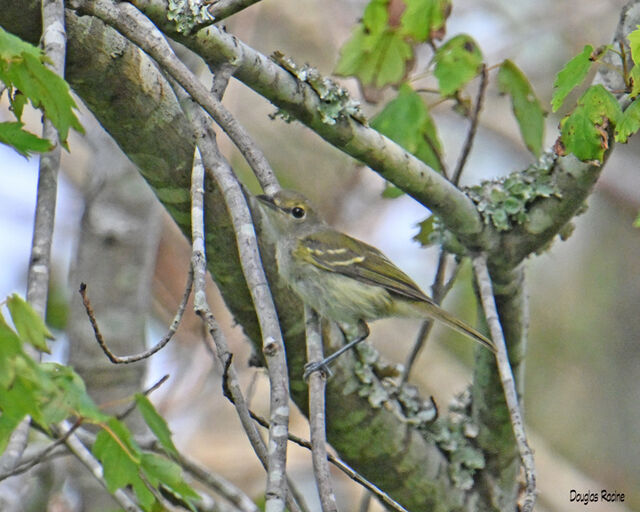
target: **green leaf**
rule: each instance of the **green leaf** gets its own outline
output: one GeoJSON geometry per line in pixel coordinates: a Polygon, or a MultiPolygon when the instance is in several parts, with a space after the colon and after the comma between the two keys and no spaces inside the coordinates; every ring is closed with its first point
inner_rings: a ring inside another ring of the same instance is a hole
{"type": "Polygon", "coordinates": [[[398,96],[387,104],[383,110],[371,120],[371,126],[399,144],[411,153],[439,172],[442,172],[439,156],[443,150],[438,137],[435,124],[423,99],[408,84],[403,84],[398,91],[398,96]]]}
{"type": "Polygon", "coordinates": [[[23,54],[23,65],[13,65],[9,68],[12,81],[21,92],[27,95],[35,106],[42,108],[45,114],[51,121],[57,130],[61,141],[65,147],[69,129],[72,128],[79,132],[83,132],[83,128],[73,111],[77,107],[70,93],[67,83],[54,72],[44,66],[39,59],[30,54],[23,54]]]}
{"type": "Polygon", "coordinates": [[[17,356],[22,356],[23,354],[21,343],[19,337],[15,332],[6,322],[0,312],[0,388],[8,388],[15,377],[15,368],[14,361],[17,356]]]}
{"type": "Polygon", "coordinates": [[[434,230],[434,226],[435,216],[431,215],[423,221],[418,224],[420,229],[417,235],[415,235],[412,239],[418,242],[424,247],[431,245],[430,237],[434,230]]]}
{"type": "Polygon", "coordinates": [[[394,199],[400,197],[406,193],[403,190],[395,186],[389,182],[385,182],[385,188],[382,193],[382,197],[386,199],[394,199]]]}
{"type": "Polygon", "coordinates": [[[340,59],[335,70],[335,74],[343,76],[355,76],[365,85],[373,84],[380,89],[386,85],[399,82],[404,77],[407,63],[411,58],[413,54],[411,47],[402,37],[397,30],[388,29],[379,34],[368,33],[363,26],[359,25],[350,40],[342,47],[340,59]]]}
{"type": "Polygon", "coordinates": [[[628,94],[632,98],[636,98],[640,93],[640,65],[634,65],[631,70],[629,76],[630,74],[630,80],[632,88],[631,92],[628,94]]]}
{"type": "Polygon", "coordinates": [[[148,489],[140,476],[139,471],[142,455],[139,449],[133,440],[129,431],[121,422],[112,418],[107,424],[107,428],[100,431],[92,448],[92,452],[101,463],[103,468],[103,474],[108,490],[112,493],[116,490],[131,485],[134,490],[140,504],[145,510],[149,510],[155,501],[153,494],[148,489]]]}
{"type": "Polygon", "coordinates": [[[18,37],[6,31],[0,26],[0,60],[11,60],[22,55],[24,53],[43,59],[44,55],[41,49],[22,40],[18,37]]]}
{"type": "Polygon", "coordinates": [[[370,33],[380,34],[387,27],[388,21],[388,6],[389,0],[371,0],[364,10],[362,21],[363,24],[370,33]]]}
{"type": "Polygon", "coordinates": [[[88,394],[83,380],[71,367],[55,363],[40,363],[40,368],[55,386],[57,393],[52,395],[49,401],[44,406],[47,419],[49,423],[56,423],[72,415],[78,416],[95,423],[103,423],[108,421],[110,417],[101,411],[88,394]]]}
{"type": "Polygon", "coordinates": [[[200,498],[198,494],[183,480],[181,468],[175,463],[159,455],[152,453],[143,453],[141,460],[141,468],[144,472],[148,480],[154,487],[158,487],[160,484],[174,495],[182,500],[195,512],[195,508],[192,501],[200,498]]]}
{"type": "MultiPolygon", "coordinates": [[[[82,133],[83,129],[73,110],[77,107],[70,94],[68,84],[54,72],[46,67],[44,63],[47,59],[41,50],[0,29],[0,79],[10,89],[16,89],[28,99],[35,108],[41,108],[57,130],[62,144],[65,148],[68,131],[72,128],[82,133]]],[[[20,119],[26,99],[14,96],[12,103],[16,117],[20,119]]]]}
{"type": "Polygon", "coordinates": [[[46,152],[51,150],[53,146],[49,140],[40,138],[36,135],[22,129],[23,123],[18,121],[14,122],[0,122],[0,142],[12,147],[24,157],[29,157],[34,152],[46,152]]]}
{"type": "Polygon", "coordinates": [[[479,48],[475,42],[470,36],[463,34],[454,37],[448,41],[437,50],[434,57],[435,61],[435,65],[434,74],[438,80],[441,96],[451,96],[462,88],[478,74],[482,61],[482,54],[479,48]]]}
{"type": "Polygon", "coordinates": [[[590,45],[586,45],[582,53],[571,59],[557,75],[554,84],[554,91],[551,102],[553,112],[556,112],[562,105],[567,97],[573,89],[580,85],[586,76],[592,64],[591,58],[594,48],[590,45]]]}
{"type": "Polygon", "coordinates": [[[513,109],[523,139],[527,147],[537,157],[541,154],[544,132],[544,112],[527,78],[517,66],[511,60],[505,60],[500,67],[498,75],[498,85],[501,93],[510,95],[513,109]]]}
{"type": "Polygon", "coordinates": [[[633,224],[634,227],[639,228],[640,228],[640,213],[639,213],[635,220],[633,224]]]}
{"type": "Polygon", "coordinates": [[[406,8],[401,18],[401,22],[402,32],[417,41],[422,42],[433,39],[441,39],[444,34],[446,20],[451,11],[451,0],[405,0],[406,8]]]}
{"type": "Polygon", "coordinates": [[[12,96],[10,101],[11,103],[11,109],[18,120],[20,120],[24,109],[24,106],[28,103],[28,99],[25,95],[18,91],[17,90],[13,96],[12,96]]]}
{"type": "Polygon", "coordinates": [[[636,30],[630,33],[627,37],[629,41],[630,45],[631,56],[633,61],[636,65],[640,64],[640,25],[638,25],[636,30]]]}
{"type": "Polygon", "coordinates": [[[50,352],[45,339],[54,339],[41,317],[37,314],[29,304],[16,294],[14,294],[7,299],[7,305],[11,314],[12,320],[22,341],[29,343],[37,349],[50,354],[50,352]]]}
{"type": "Polygon", "coordinates": [[[158,440],[163,448],[171,455],[177,455],[177,450],[171,438],[171,433],[166,422],[162,416],[160,416],[153,405],[145,395],[138,393],[135,396],[136,402],[144,420],[158,440]]]}
{"type": "Polygon", "coordinates": [[[640,98],[633,101],[622,114],[622,115],[616,127],[615,134],[615,139],[617,142],[626,143],[628,138],[640,130],[640,98]]]}
{"type": "Polygon", "coordinates": [[[609,148],[608,134],[607,130],[609,125],[615,126],[621,116],[621,110],[616,98],[601,85],[596,85],[588,88],[579,100],[576,109],[561,121],[561,141],[566,151],[572,153],[581,161],[602,162],[605,150],[609,148]]]}

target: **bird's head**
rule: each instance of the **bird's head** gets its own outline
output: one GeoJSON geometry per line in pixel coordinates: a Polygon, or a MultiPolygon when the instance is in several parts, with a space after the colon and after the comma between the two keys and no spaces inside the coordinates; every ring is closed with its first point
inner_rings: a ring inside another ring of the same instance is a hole
{"type": "Polygon", "coordinates": [[[290,190],[281,190],[272,195],[260,195],[256,196],[259,202],[260,209],[264,213],[270,229],[276,237],[284,236],[300,236],[312,232],[325,223],[318,214],[308,199],[298,192],[290,190]]]}

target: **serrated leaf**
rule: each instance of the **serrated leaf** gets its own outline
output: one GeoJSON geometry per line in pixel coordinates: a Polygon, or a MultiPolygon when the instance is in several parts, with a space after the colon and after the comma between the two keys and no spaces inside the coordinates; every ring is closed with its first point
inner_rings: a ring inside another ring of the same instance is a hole
{"type": "Polygon", "coordinates": [[[49,140],[41,138],[34,134],[22,129],[23,123],[17,121],[15,122],[0,122],[0,143],[6,144],[14,149],[20,154],[25,157],[29,157],[34,152],[44,153],[51,150],[53,146],[49,140]]]}
{"type": "Polygon", "coordinates": [[[637,99],[632,102],[622,114],[615,130],[615,139],[617,142],[626,143],[628,138],[640,130],[640,99],[637,99]]]}
{"type": "Polygon", "coordinates": [[[163,417],[159,415],[154,406],[144,394],[136,393],[135,399],[141,414],[143,418],[164,449],[170,454],[177,455],[177,450],[171,438],[171,433],[167,424],[163,417]]]}
{"type": "Polygon", "coordinates": [[[444,35],[446,18],[450,15],[451,7],[451,0],[405,0],[406,8],[401,18],[402,32],[420,43],[432,39],[441,39],[444,35]]]}
{"type": "Polygon", "coordinates": [[[586,76],[592,64],[591,56],[594,48],[590,45],[586,45],[581,53],[571,59],[557,75],[554,84],[554,90],[551,102],[553,112],[556,112],[562,105],[569,94],[579,85],[580,85],[586,76]]]}
{"type": "MultiPolygon", "coordinates": [[[[0,79],[11,89],[16,89],[30,100],[35,108],[41,108],[57,129],[61,142],[65,148],[69,129],[73,128],[79,132],[84,131],[73,110],[77,107],[70,94],[68,84],[59,76],[43,64],[47,59],[41,50],[0,29],[0,79]]],[[[17,104],[13,104],[18,120],[26,100],[20,98],[17,104]]]]}
{"type": "Polygon", "coordinates": [[[576,109],[561,121],[561,141],[567,151],[572,153],[579,159],[583,161],[602,161],[605,151],[609,146],[607,129],[609,125],[616,125],[621,115],[621,109],[615,97],[599,84],[588,88],[579,100],[576,109]]]}
{"type": "Polygon", "coordinates": [[[12,320],[22,341],[29,343],[37,349],[50,354],[49,349],[45,340],[54,338],[39,315],[35,312],[31,306],[15,293],[7,299],[7,305],[11,314],[12,320]]]}
{"type": "Polygon", "coordinates": [[[637,26],[637,29],[633,31],[627,36],[629,43],[631,54],[632,60],[637,66],[640,62],[640,26],[637,26]]]}
{"type": "Polygon", "coordinates": [[[46,67],[35,57],[29,54],[24,54],[24,67],[17,68],[21,71],[18,81],[14,81],[15,85],[25,94],[30,97],[32,102],[36,101],[58,131],[61,142],[66,148],[66,139],[71,128],[81,133],[84,131],[78,119],[73,111],[77,106],[71,95],[67,83],[55,73],[46,67]]]}
{"type": "Polygon", "coordinates": [[[537,157],[541,155],[544,132],[544,113],[530,83],[520,69],[511,60],[505,60],[500,67],[498,75],[498,84],[501,92],[510,95],[512,103],[512,108],[525,144],[530,151],[537,157]]]}
{"type": "Polygon", "coordinates": [[[112,493],[116,490],[130,485],[134,489],[139,503],[145,510],[149,510],[156,500],[140,476],[139,471],[142,455],[138,447],[132,439],[129,431],[122,423],[114,418],[109,421],[104,429],[99,432],[93,445],[92,452],[101,463],[103,468],[103,474],[108,490],[112,493]]]}
{"type": "Polygon", "coordinates": [[[434,230],[434,224],[435,218],[433,214],[426,219],[418,224],[420,229],[418,233],[412,239],[418,242],[424,247],[431,245],[430,237],[434,230]]]}
{"type": "Polygon", "coordinates": [[[437,132],[435,124],[422,97],[407,84],[403,84],[398,91],[398,96],[387,104],[383,110],[370,121],[371,126],[399,144],[411,153],[439,172],[442,172],[440,156],[442,148],[437,132]]]}
{"type": "Polygon", "coordinates": [[[450,96],[461,89],[478,74],[482,61],[482,54],[479,48],[473,39],[469,35],[461,34],[449,40],[437,50],[434,57],[435,61],[435,65],[434,74],[438,80],[440,92],[442,96],[450,96]]]}

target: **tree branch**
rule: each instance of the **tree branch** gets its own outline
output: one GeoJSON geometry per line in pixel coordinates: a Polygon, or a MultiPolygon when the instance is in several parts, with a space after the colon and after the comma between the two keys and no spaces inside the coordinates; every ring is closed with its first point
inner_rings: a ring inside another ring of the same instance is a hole
{"type": "MultiPolygon", "coordinates": [[[[327,458],[325,423],[325,399],[326,375],[321,371],[312,373],[309,378],[309,419],[313,468],[317,487],[323,512],[337,512],[338,508],[331,480],[327,458]]],[[[323,353],[322,338],[320,320],[316,312],[308,306],[304,306],[305,315],[307,358],[309,363],[322,361],[323,353]]]]}
{"type": "Polygon", "coordinates": [[[497,351],[496,355],[501,382],[514,434],[524,468],[526,480],[526,490],[522,510],[526,512],[532,512],[535,503],[536,493],[536,476],[533,455],[528,443],[514,379],[509,361],[504,335],[498,314],[491,282],[485,256],[480,255],[473,258],[473,267],[477,278],[480,295],[486,319],[490,329],[492,339],[496,345],[497,351]]]}
{"type": "Polygon", "coordinates": [[[180,34],[166,16],[168,5],[165,0],[132,0],[133,4],[146,14],[162,31],[189,47],[211,64],[230,62],[237,67],[234,76],[277,106],[309,127],[333,145],[367,165],[430,209],[440,217],[450,230],[458,234],[479,233],[482,229],[482,223],[475,206],[467,196],[441,175],[398,145],[375,130],[348,115],[342,115],[329,122],[323,112],[323,101],[309,83],[300,80],[275,62],[244,44],[235,37],[214,26],[210,26],[193,35],[180,34]]]}

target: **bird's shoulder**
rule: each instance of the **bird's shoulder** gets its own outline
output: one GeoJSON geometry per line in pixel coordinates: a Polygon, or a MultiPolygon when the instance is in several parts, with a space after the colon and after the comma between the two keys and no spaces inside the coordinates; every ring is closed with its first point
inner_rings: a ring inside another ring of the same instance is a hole
{"type": "Polygon", "coordinates": [[[299,239],[294,250],[294,257],[324,270],[341,274],[358,279],[369,284],[383,287],[392,292],[416,300],[431,302],[430,300],[411,279],[382,253],[376,248],[366,243],[331,228],[327,228],[305,236],[299,239]]]}

